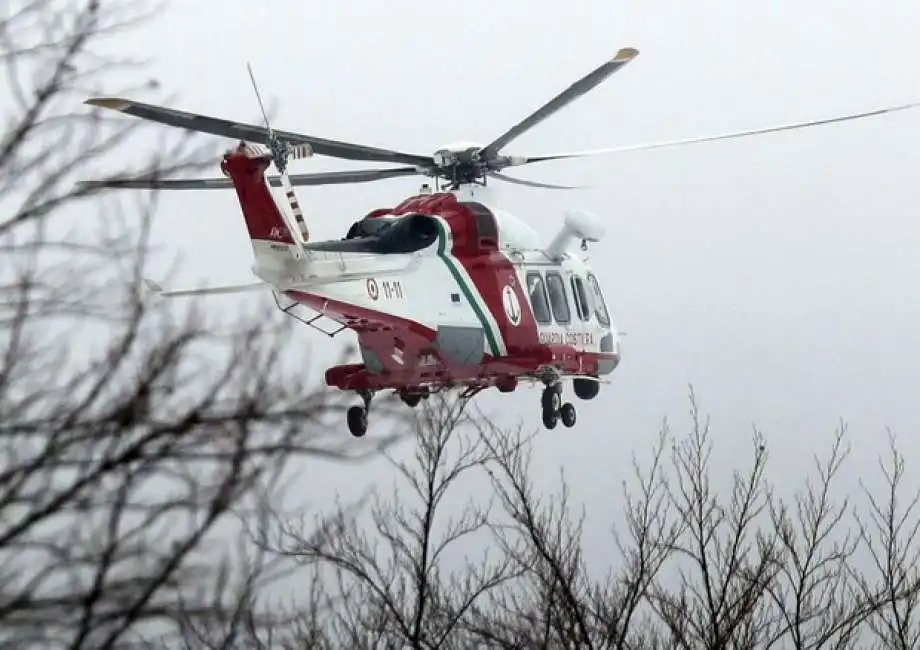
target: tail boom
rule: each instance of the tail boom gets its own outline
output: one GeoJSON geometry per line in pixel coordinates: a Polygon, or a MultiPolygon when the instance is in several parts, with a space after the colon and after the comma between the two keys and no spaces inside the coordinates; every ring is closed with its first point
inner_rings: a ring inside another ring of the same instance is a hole
{"type": "MultiPolygon", "coordinates": [[[[265,177],[265,171],[272,162],[271,155],[263,153],[245,143],[240,143],[238,148],[225,154],[220,166],[223,174],[230,178],[238,198],[249,235],[253,243],[261,241],[300,248],[301,243],[295,234],[296,230],[279,206],[265,177]]],[[[298,214],[300,210],[295,198],[293,202],[298,214]]],[[[301,230],[305,232],[305,224],[301,230]]],[[[304,218],[300,215],[300,222],[304,218]]]]}

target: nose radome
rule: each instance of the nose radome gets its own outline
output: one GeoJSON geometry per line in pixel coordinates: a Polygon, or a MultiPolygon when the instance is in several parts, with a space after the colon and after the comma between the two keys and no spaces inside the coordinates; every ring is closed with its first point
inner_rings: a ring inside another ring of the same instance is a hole
{"type": "Polygon", "coordinates": [[[619,364],[621,357],[620,357],[618,340],[614,332],[611,332],[602,337],[600,344],[600,350],[602,354],[612,355],[612,356],[599,359],[597,363],[598,375],[604,375],[609,374],[614,371],[619,364]]]}
{"type": "Polygon", "coordinates": [[[612,331],[602,337],[600,344],[600,351],[603,353],[612,353],[616,352],[617,343],[615,335],[612,331]]]}

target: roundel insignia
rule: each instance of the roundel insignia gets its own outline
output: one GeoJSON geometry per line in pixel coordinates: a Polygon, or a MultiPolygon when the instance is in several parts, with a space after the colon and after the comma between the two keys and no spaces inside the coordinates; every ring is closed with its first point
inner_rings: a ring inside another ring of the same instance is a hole
{"type": "Polygon", "coordinates": [[[367,289],[369,297],[373,300],[377,300],[379,295],[379,288],[376,281],[372,278],[367,280],[367,289]]]}
{"type": "Polygon", "coordinates": [[[521,322],[521,317],[522,313],[520,304],[512,285],[506,285],[503,290],[502,297],[503,305],[505,313],[511,323],[516,326],[521,322]]]}

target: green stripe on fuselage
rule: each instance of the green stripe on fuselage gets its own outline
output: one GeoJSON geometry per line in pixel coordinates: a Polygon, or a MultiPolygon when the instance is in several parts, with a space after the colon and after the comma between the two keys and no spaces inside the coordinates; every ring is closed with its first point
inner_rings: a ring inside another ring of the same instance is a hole
{"type": "Polygon", "coordinates": [[[457,266],[458,262],[447,252],[447,244],[448,238],[445,224],[438,219],[439,233],[438,256],[442,259],[472,307],[483,328],[488,343],[494,357],[501,356],[500,348],[497,338],[496,333],[491,326],[486,315],[475,294],[476,289],[468,284],[457,266]]]}

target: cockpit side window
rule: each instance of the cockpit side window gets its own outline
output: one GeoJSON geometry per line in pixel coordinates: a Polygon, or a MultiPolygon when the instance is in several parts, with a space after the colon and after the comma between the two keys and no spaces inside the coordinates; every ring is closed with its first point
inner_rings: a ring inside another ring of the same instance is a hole
{"type": "Polygon", "coordinates": [[[571,280],[576,309],[579,317],[582,321],[590,321],[590,311],[588,297],[582,278],[573,274],[571,280]]]}
{"type": "Polygon", "coordinates": [[[606,326],[610,326],[610,319],[603,295],[596,277],[589,273],[587,277],[593,296],[593,300],[595,309],[595,313],[599,322],[606,326]]]}
{"type": "Polygon", "coordinates": [[[548,272],[546,275],[546,281],[551,305],[554,318],[558,324],[566,324],[570,322],[570,313],[568,300],[564,281],[561,275],[557,272],[548,272]]]}
{"type": "Polygon", "coordinates": [[[551,316],[549,304],[547,300],[545,288],[542,276],[539,272],[528,272],[526,278],[528,294],[535,320],[541,324],[549,324],[551,321],[551,316]]]}

